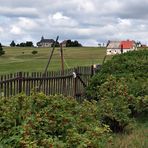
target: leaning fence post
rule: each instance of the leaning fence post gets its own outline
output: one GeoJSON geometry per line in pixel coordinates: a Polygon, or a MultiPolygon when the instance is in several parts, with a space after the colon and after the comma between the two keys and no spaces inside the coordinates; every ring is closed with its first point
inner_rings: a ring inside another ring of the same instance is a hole
{"type": "Polygon", "coordinates": [[[22,72],[19,72],[19,79],[18,77],[19,81],[19,93],[23,92],[22,91],[22,72]]]}

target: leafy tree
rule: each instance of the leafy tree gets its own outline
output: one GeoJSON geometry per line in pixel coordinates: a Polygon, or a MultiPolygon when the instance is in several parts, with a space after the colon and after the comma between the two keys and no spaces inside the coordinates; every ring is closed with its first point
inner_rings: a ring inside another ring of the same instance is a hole
{"type": "Polygon", "coordinates": [[[25,46],[28,47],[33,47],[34,46],[32,41],[27,41],[25,46]]]}
{"type": "Polygon", "coordinates": [[[0,56],[4,54],[5,54],[5,52],[2,47],[1,42],[0,45],[0,56]]]}
{"type": "Polygon", "coordinates": [[[14,41],[15,40],[13,40],[10,45],[11,47],[15,47],[16,45],[14,41]]]}
{"type": "Polygon", "coordinates": [[[72,43],[72,41],[71,40],[67,40],[66,45],[66,47],[71,47],[72,43]]]}
{"type": "Polygon", "coordinates": [[[76,39],[75,41],[67,40],[66,45],[66,47],[81,47],[82,46],[76,39]]]}
{"type": "Polygon", "coordinates": [[[73,46],[76,47],[81,47],[82,46],[79,42],[75,40],[73,43],[73,46]]]}
{"type": "MultiPolygon", "coordinates": [[[[60,47],[60,45],[58,41],[55,46],[56,47],[60,47]]],[[[55,41],[54,41],[51,46],[52,48],[55,43],[55,41]]]]}
{"type": "Polygon", "coordinates": [[[26,45],[26,43],[22,42],[21,44],[20,42],[20,47],[25,47],[26,45]]]}
{"type": "Polygon", "coordinates": [[[21,44],[16,44],[17,47],[21,46],[19,45],[21,44]]]}

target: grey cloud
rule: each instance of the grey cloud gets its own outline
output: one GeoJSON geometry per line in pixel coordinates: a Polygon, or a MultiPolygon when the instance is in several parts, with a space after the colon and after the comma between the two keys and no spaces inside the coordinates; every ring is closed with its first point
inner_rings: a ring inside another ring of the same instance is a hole
{"type": "Polygon", "coordinates": [[[147,29],[148,31],[148,9],[147,11],[148,4],[147,0],[106,0],[108,1],[100,0],[41,0],[28,0],[24,1],[16,0],[1,0],[0,13],[0,30],[8,33],[4,35],[1,32],[0,36],[1,42],[8,42],[13,39],[19,41],[18,39],[31,39],[37,42],[43,34],[46,38],[55,38],[58,34],[61,40],[70,38],[71,39],[78,39],[86,45],[92,43],[93,45],[99,42],[104,42],[110,39],[126,39],[128,38],[138,40],[142,40],[143,42],[147,42],[148,34],[147,29]],[[62,15],[56,18],[54,14],[59,14],[58,13],[62,15]],[[13,33],[19,33],[14,37],[13,33]]]}
{"type": "Polygon", "coordinates": [[[4,7],[0,7],[0,14],[1,16],[12,17],[38,17],[39,15],[37,10],[35,9],[37,8],[29,8],[25,7],[15,8],[4,7]]]}

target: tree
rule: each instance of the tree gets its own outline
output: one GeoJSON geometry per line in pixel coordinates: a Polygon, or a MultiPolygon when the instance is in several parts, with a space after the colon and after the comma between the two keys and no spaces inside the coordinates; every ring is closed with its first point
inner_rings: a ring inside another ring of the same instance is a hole
{"type": "Polygon", "coordinates": [[[66,45],[66,47],[81,47],[82,46],[76,39],[75,41],[67,40],[66,45]]]}
{"type": "Polygon", "coordinates": [[[33,47],[33,42],[31,41],[27,41],[25,46],[28,47],[33,47]]]}
{"type": "Polygon", "coordinates": [[[26,43],[22,43],[24,42],[20,43],[20,47],[25,47],[26,45],[26,43]]]}
{"type": "Polygon", "coordinates": [[[15,40],[13,40],[10,45],[11,47],[15,47],[16,45],[14,41],[15,40]]]}
{"type": "Polygon", "coordinates": [[[73,47],[81,47],[82,46],[76,39],[73,43],[73,47]]]}
{"type": "Polygon", "coordinates": [[[2,47],[1,42],[0,45],[0,56],[4,54],[5,54],[5,52],[2,47]]]}
{"type": "MultiPolygon", "coordinates": [[[[56,47],[60,47],[60,45],[58,41],[55,46],[56,47]]],[[[52,48],[55,43],[55,41],[54,41],[51,46],[52,48]]]]}
{"type": "Polygon", "coordinates": [[[72,43],[71,40],[67,40],[66,45],[66,47],[71,47],[72,43]]]}

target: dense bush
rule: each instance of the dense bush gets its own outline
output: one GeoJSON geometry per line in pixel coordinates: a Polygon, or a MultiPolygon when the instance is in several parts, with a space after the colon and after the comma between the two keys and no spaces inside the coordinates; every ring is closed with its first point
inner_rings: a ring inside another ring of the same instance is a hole
{"type": "Polygon", "coordinates": [[[112,59],[108,61],[103,65],[102,66],[101,70],[93,77],[89,86],[87,89],[87,94],[88,98],[94,99],[98,101],[98,107],[101,108],[100,112],[102,116],[103,120],[103,122],[109,124],[111,129],[116,131],[120,130],[123,131],[125,126],[129,124],[130,118],[128,117],[135,117],[139,114],[142,113],[146,113],[148,110],[148,54],[148,50],[142,50],[140,51],[135,51],[126,53],[119,55],[115,55],[112,59]]]}
{"type": "Polygon", "coordinates": [[[129,125],[130,121],[131,121],[130,116],[131,110],[130,112],[129,105],[130,103],[128,98],[130,97],[127,90],[128,90],[127,86],[124,80],[125,79],[118,80],[114,77],[110,76],[105,83],[104,83],[99,87],[98,88],[99,94],[98,94],[100,99],[98,103],[99,112],[103,123],[109,125],[112,131],[117,132],[123,132],[125,128],[129,125]]]}
{"type": "Polygon", "coordinates": [[[0,146],[5,147],[65,147],[104,147],[105,142],[108,139],[110,130],[109,127],[104,124],[102,124],[98,121],[99,117],[97,106],[95,101],[90,102],[86,101],[80,104],[75,99],[71,98],[66,98],[62,96],[52,96],[48,97],[42,94],[36,94],[28,97],[21,95],[17,97],[14,97],[10,99],[1,98],[0,105],[0,146]]]}
{"type": "Polygon", "coordinates": [[[38,53],[38,51],[34,50],[32,52],[33,56],[34,55],[38,53]]]}

